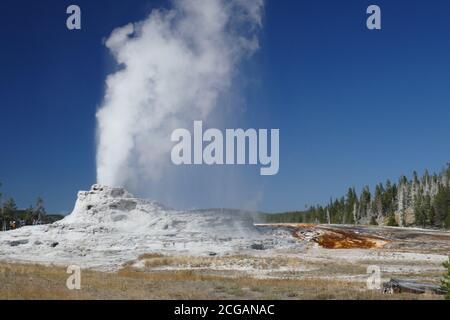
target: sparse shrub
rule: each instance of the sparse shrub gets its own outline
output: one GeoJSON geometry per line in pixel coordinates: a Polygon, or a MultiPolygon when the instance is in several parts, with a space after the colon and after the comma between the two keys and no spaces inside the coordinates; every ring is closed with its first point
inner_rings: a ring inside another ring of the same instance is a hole
{"type": "Polygon", "coordinates": [[[397,221],[396,223],[395,215],[393,214],[391,214],[388,219],[387,225],[390,226],[398,226],[397,221]]]}

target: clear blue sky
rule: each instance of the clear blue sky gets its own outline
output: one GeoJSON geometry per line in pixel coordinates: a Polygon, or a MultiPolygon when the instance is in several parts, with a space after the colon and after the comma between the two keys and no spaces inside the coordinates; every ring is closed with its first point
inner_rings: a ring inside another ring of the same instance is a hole
{"type": "MultiPolygon", "coordinates": [[[[280,173],[272,178],[251,176],[254,185],[264,185],[264,196],[258,208],[269,211],[303,209],[305,205],[328,202],[328,198],[342,196],[350,185],[359,188],[416,171],[438,170],[450,160],[450,1],[416,1],[338,1],[334,0],[284,1],[268,0],[261,40],[261,50],[243,69],[250,81],[245,94],[247,109],[242,118],[242,126],[280,129],[280,173]],[[365,28],[366,9],[369,4],[378,4],[382,10],[382,31],[370,31],[365,28]]],[[[49,212],[70,212],[78,190],[88,188],[95,180],[95,113],[104,93],[104,79],[114,66],[102,41],[115,28],[144,18],[153,7],[167,6],[167,2],[146,0],[76,0],[43,0],[39,1],[1,0],[0,5],[0,112],[0,180],[3,184],[2,191],[15,199],[21,207],[30,206],[38,195],[44,196],[49,212]],[[65,8],[73,2],[81,6],[82,14],[82,31],[70,32],[65,27],[65,8]]]]}

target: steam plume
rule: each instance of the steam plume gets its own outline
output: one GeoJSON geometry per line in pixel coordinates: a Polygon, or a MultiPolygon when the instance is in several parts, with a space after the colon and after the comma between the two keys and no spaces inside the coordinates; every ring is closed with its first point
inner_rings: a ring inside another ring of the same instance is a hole
{"type": "Polygon", "coordinates": [[[259,48],[257,33],[260,28],[263,8],[263,0],[176,0],[171,2],[171,10],[155,10],[143,21],[129,24],[114,30],[105,43],[119,66],[119,70],[107,77],[105,97],[97,113],[98,128],[97,165],[97,179],[99,183],[115,186],[132,184],[138,179],[158,180],[170,162],[170,134],[175,128],[191,126],[194,119],[206,119],[218,105],[218,100],[229,90],[233,76],[241,60],[259,48]]]}

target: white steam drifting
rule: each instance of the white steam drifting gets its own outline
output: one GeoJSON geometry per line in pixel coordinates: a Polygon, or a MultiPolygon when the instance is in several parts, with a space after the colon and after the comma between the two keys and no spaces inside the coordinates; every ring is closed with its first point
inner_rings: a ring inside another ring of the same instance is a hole
{"type": "Polygon", "coordinates": [[[217,106],[221,96],[228,92],[239,62],[259,48],[257,34],[260,28],[263,8],[263,0],[175,0],[170,10],[153,10],[146,20],[129,24],[113,31],[105,44],[116,60],[120,70],[108,76],[104,100],[97,114],[98,126],[97,171],[97,179],[99,183],[113,186],[130,184],[139,179],[158,180],[170,162],[170,134],[176,128],[192,125],[193,120],[206,119],[217,106]]]}

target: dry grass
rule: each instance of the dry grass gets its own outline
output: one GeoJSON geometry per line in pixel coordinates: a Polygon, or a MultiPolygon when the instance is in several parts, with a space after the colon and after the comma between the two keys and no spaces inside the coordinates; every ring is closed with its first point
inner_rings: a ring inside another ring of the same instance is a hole
{"type": "MultiPolygon", "coordinates": [[[[0,264],[0,298],[5,299],[440,299],[436,296],[402,294],[398,295],[384,295],[377,291],[366,291],[364,283],[360,283],[333,279],[329,280],[316,278],[296,279],[257,279],[248,276],[226,277],[219,274],[206,273],[202,270],[162,271],[140,271],[129,266],[115,273],[107,273],[89,270],[82,270],[82,289],[70,291],[66,287],[66,280],[68,276],[64,267],[48,267],[37,265],[9,264],[0,264]]],[[[163,257],[147,256],[143,258],[159,259],[163,257]]]]}
{"type": "Polygon", "coordinates": [[[266,257],[243,255],[217,256],[218,257],[198,256],[166,256],[158,254],[147,254],[139,257],[139,260],[143,261],[147,269],[157,269],[163,267],[192,268],[210,268],[216,266],[244,266],[259,269],[271,269],[275,270],[281,267],[301,267],[303,264],[300,259],[292,257],[266,257]]]}

